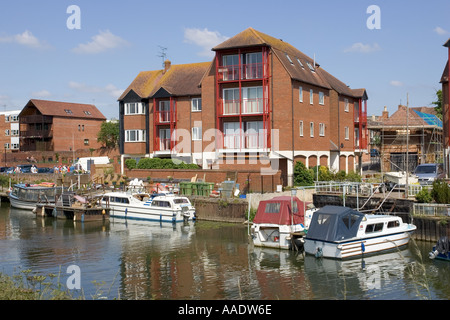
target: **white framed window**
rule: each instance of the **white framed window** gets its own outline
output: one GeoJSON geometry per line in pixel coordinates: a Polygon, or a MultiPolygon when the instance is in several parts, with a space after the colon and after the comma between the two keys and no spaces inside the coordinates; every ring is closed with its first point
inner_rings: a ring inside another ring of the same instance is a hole
{"type": "Polygon", "coordinates": [[[10,130],[9,129],[5,129],[5,136],[9,136],[10,134],[10,130]]]}
{"type": "Polygon", "coordinates": [[[191,101],[191,111],[194,112],[202,111],[202,99],[200,98],[193,98],[191,101]]]}
{"type": "Polygon", "coordinates": [[[125,130],[125,142],[145,142],[146,140],[146,130],[125,130]]]}
{"type": "Polygon", "coordinates": [[[300,66],[304,69],[304,65],[303,64],[299,58],[297,58],[297,60],[300,66]]]}
{"type": "Polygon", "coordinates": [[[293,66],[293,62],[289,55],[286,53],[285,54],[291,65],[292,64],[293,66]]]}
{"type": "Polygon", "coordinates": [[[345,127],[345,140],[349,140],[349,127],[345,127]]]}
{"type": "Polygon", "coordinates": [[[314,122],[310,122],[310,137],[314,137],[314,122]]]}
{"type": "Polygon", "coordinates": [[[349,112],[349,101],[346,97],[344,100],[344,110],[345,112],[349,112]]]}
{"type": "Polygon", "coordinates": [[[319,103],[320,105],[324,105],[324,94],[323,92],[319,92],[319,103]]]}
{"type": "Polygon", "coordinates": [[[303,130],[304,131],[303,121],[301,120],[300,119],[299,126],[299,134],[302,138],[304,134],[303,130]]]}
{"type": "Polygon", "coordinates": [[[193,127],[192,130],[192,140],[195,141],[202,140],[202,127],[193,127]]]}
{"type": "Polygon", "coordinates": [[[17,143],[12,143],[11,145],[11,149],[17,150],[18,148],[19,150],[19,144],[17,143]]]}
{"type": "Polygon", "coordinates": [[[310,89],[310,103],[312,106],[313,102],[313,89],[310,89]]]}
{"type": "Polygon", "coordinates": [[[301,86],[299,88],[299,102],[303,102],[303,90],[301,86]]]}
{"type": "Polygon", "coordinates": [[[139,102],[137,103],[126,103],[125,106],[125,115],[144,114],[145,114],[145,108],[143,103],[139,102]]]}
{"type": "Polygon", "coordinates": [[[323,123],[319,123],[319,136],[325,136],[325,124],[323,123]]]}
{"type": "Polygon", "coordinates": [[[19,130],[11,130],[11,135],[14,136],[18,136],[19,134],[19,130]]]}
{"type": "Polygon", "coordinates": [[[4,146],[5,149],[9,149],[10,148],[10,144],[9,143],[5,143],[4,146]]]}

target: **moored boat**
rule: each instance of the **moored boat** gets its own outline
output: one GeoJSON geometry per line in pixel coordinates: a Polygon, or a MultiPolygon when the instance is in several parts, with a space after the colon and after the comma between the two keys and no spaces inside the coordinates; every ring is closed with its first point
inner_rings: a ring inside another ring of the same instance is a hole
{"type": "Polygon", "coordinates": [[[409,242],[411,233],[416,230],[416,226],[403,222],[401,218],[396,216],[386,215],[365,214],[346,207],[334,206],[326,206],[314,213],[311,222],[308,232],[305,238],[304,248],[306,253],[321,257],[341,259],[350,258],[384,252],[406,246],[409,242]]]}
{"type": "Polygon", "coordinates": [[[105,207],[101,205],[100,198],[95,198],[89,199],[71,192],[66,192],[60,195],[54,204],[46,203],[37,203],[34,211],[36,215],[44,217],[47,216],[59,219],[66,219],[80,222],[97,221],[104,221],[109,219],[110,208],[105,207]]]}
{"type": "Polygon", "coordinates": [[[52,183],[43,183],[39,184],[15,184],[12,188],[8,195],[9,200],[12,207],[20,209],[33,210],[36,206],[37,203],[55,203],[55,197],[59,194],[61,194],[63,189],[62,187],[58,187],[52,183]]]}
{"type": "Polygon", "coordinates": [[[430,253],[429,254],[429,258],[432,259],[436,259],[450,261],[450,239],[447,237],[441,237],[437,242],[430,253]]]}
{"type": "Polygon", "coordinates": [[[312,214],[316,209],[298,199],[297,197],[281,196],[268,200],[260,201],[251,229],[252,240],[255,246],[276,248],[301,250],[303,246],[303,238],[312,214]]]}
{"type": "Polygon", "coordinates": [[[133,219],[149,220],[165,222],[180,222],[188,220],[195,220],[195,209],[187,197],[171,194],[159,195],[152,198],[151,197],[140,200],[132,194],[127,192],[110,192],[104,194],[102,197],[102,204],[110,208],[110,216],[122,218],[133,219]]]}

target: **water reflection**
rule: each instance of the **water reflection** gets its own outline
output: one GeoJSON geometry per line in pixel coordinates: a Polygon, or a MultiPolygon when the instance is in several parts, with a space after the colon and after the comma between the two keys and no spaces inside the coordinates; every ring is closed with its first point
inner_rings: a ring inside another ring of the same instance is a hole
{"type": "Polygon", "coordinates": [[[422,243],[401,251],[347,261],[320,259],[290,251],[254,247],[248,242],[247,227],[243,225],[201,221],[195,222],[172,224],[111,218],[111,221],[80,223],[50,218],[36,218],[31,212],[12,209],[3,205],[0,209],[0,271],[11,274],[15,273],[16,268],[29,269],[44,274],[61,272],[61,280],[65,284],[67,267],[74,264],[80,266],[83,294],[88,299],[99,294],[98,283],[102,283],[101,294],[104,298],[143,299],[247,299],[251,300],[324,299],[450,299],[449,262],[421,260],[420,253],[426,257],[431,243],[422,243]]]}

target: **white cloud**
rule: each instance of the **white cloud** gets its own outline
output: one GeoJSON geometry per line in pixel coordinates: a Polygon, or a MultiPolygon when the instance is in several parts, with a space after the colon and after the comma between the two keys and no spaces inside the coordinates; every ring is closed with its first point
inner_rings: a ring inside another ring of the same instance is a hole
{"type": "Polygon", "coordinates": [[[92,41],[88,42],[89,43],[80,44],[75,48],[72,51],[76,53],[83,54],[96,54],[107,50],[116,48],[128,45],[128,42],[120,37],[113,34],[108,30],[104,31],[98,31],[100,33],[92,37],[92,41]]]}
{"type": "Polygon", "coordinates": [[[223,42],[229,38],[220,34],[219,32],[215,31],[210,31],[206,28],[202,29],[194,28],[186,28],[184,32],[184,42],[192,44],[199,46],[203,49],[199,54],[200,56],[213,57],[214,53],[211,50],[213,47],[223,42]]]}
{"type": "Polygon", "coordinates": [[[49,46],[49,45],[35,37],[29,30],[25,30],[23,33],[10,36],[6,36],[0,37],[0,42],[9,43],[14,43],[28,47],[41,49],[50,47],[49,46]]]}
{"type": "Polygon", "coordinates": [[[401,81],[395,80],[391,80],[390,83],[390,85],[397,87],[399,87],[403,86],[403,83],[401,81]]]}
{"type": "Polygon", "coordinates": [[[369,53],[381,50],[381,47],[376,43],[375,43],[372,45],[368,44],[364,44],[360,42],[356,43],[355,43],[351,46],[345,49],[344,48],[344,52],[354,52],[365,53],[369,53]]]}
{"type": "Polygon", "coordinates": [[[432,30],[439,35],[446,35],[450,33],[446,30],[438,26],[434,29],[432,30]]]}
{"type": "Polygon", "coordinates": [[[48,91],[46,90],[42,90],[40,91],[32,92],[32,95],[33,97],[42,98],[50,97],[51,95],[52,94],[48,91]]]}
{"type": "Polygon", "coordinates": [[[124,90],[118,88],[114,85],[113,84],[109,84],[104,87],[94,86],[90,85],[86,85],[86,84],[73,81],[69,81],[69,87],[79,92],[89,93],[104,94],[102,93],[107,94],[113,98],[117,98],[122,94],[124,90]]]}

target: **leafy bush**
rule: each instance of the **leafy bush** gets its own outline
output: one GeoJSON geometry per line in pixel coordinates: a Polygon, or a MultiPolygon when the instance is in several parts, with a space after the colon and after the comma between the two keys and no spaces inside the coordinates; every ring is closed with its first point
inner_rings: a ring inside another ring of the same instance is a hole
{"type": "Polygon", "coordinates": [[[431,191],[431,195],[435,202],[441,204],[445,204],[450,203],[450,188],[448,184],[445,181],[441,180],[437,180],[433,182],[433,187],[431,191]]]}
{"type": "Polygon", "coordinates": [[[126,159],[125,162],[125,166],[129,169],[135,169],[136,167],[136,160],[134,159],[126,159]]]}
{"type": "Polygon", "coordinates": [[[305,165],[301,162],[300,161],[295,164],[294,169],[294,184],[297,185],[309,185],[313,184],[314,180],[312,170],[307,169],[305,165]]]}
{"type": "Polygon", "coordinates": [[[433,201],[433,197],[432,197],[430,192],[426,189],[425,188],[423,189],[417,193],[415,197],[418,203],[430,203],[433,201]]]}
{"type": "Polygon", "coordinates": [[[195,164],[188,164],[184,162],[177,163],[172,160],[173,159],[151,158],[141,158],[137,165],[138,170],[139,169],[199,169],[199,166],[195,164]]]}

